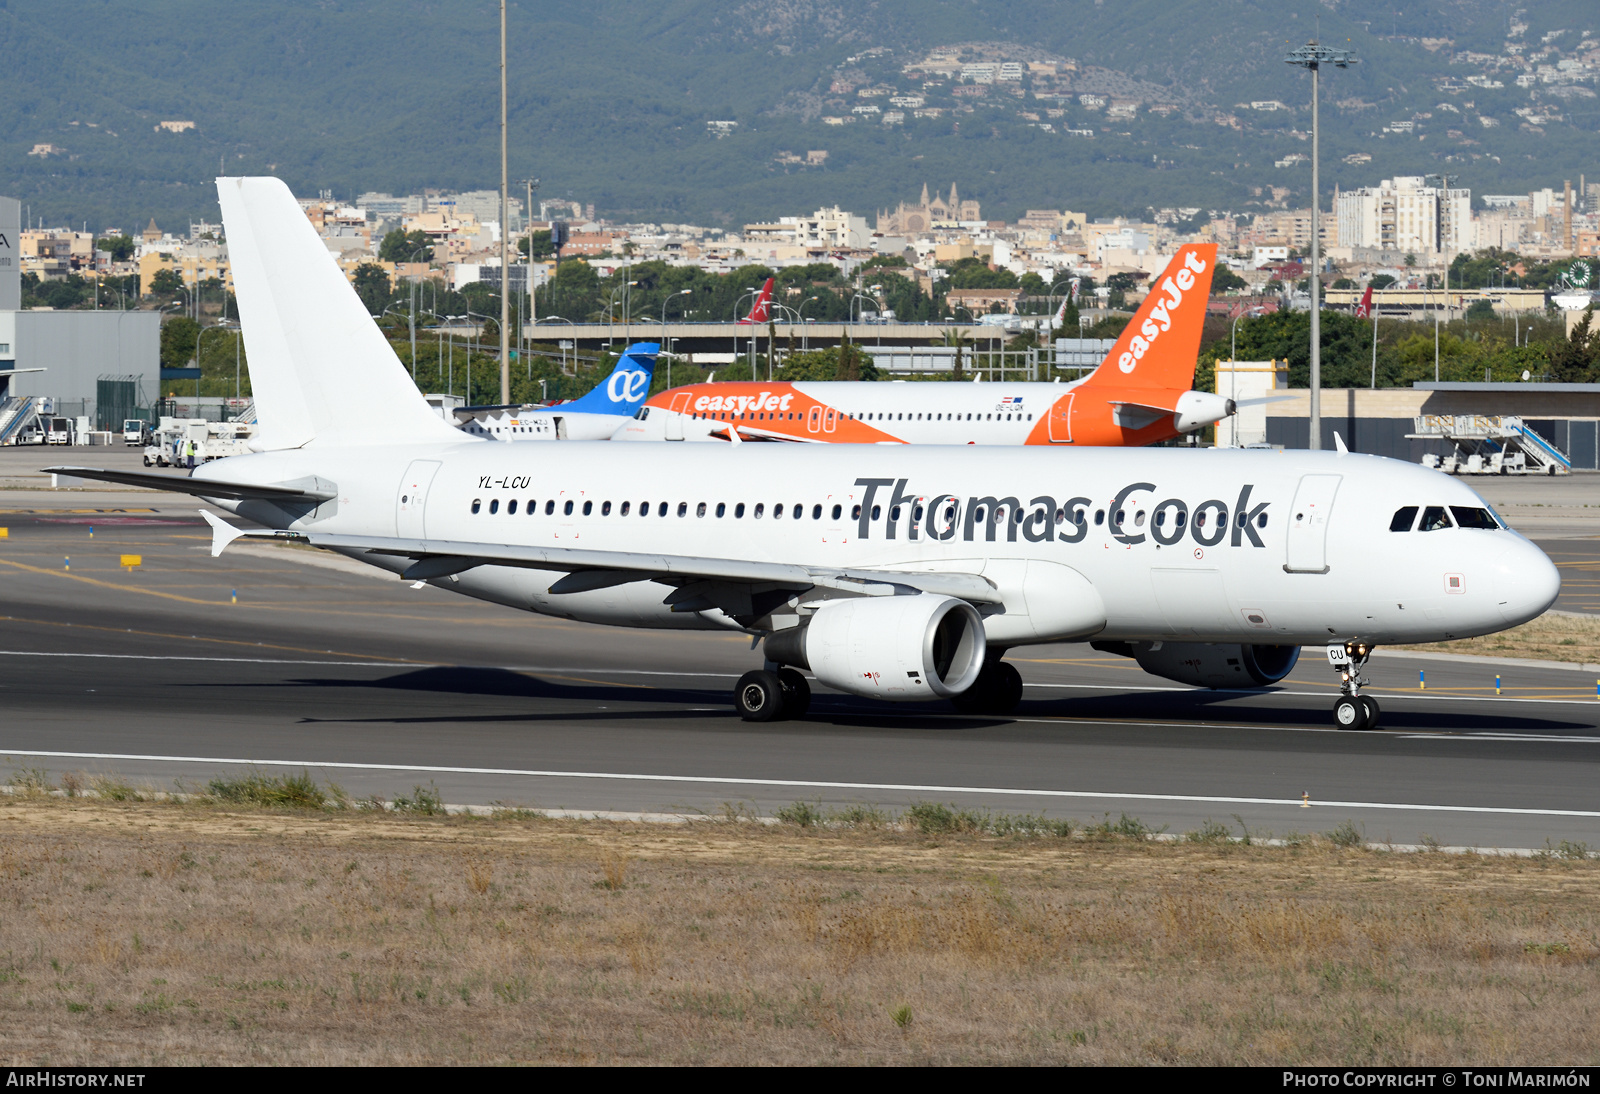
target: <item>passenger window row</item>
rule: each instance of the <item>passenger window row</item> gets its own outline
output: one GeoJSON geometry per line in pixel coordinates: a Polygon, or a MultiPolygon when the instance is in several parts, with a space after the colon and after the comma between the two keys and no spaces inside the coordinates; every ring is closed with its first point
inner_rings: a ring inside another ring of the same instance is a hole
{"type": "MultiPolygon", "coordinates": [[[[765,502],[746,506],[743,502],[732,505],[732,517],[742,520],[747,514],[754,519],[770,518],[801,520],[806,514],[802,503],[774,503],[769,510],[765,502]]],[[[665,518],[672,511],[672,503],[643,501],[635,508],[630,500],[615,507],[608,499],[598,504],[598,516],[651,516],[653,503],[655,516],[665,518]]],[[[561,516],[595,516],[596,502],[571,499],[560,502],[550,498],[542,503],[545,516],[555,516],[559,504],[561,516]]],[[[520,511],[531,517],[539,513],[539,501],[511,499],[504,503],[505,515],[516,515],[520,511]]],[[[1077,525],[1086,525],[1088,512],[1080,506],[1070,513],[1058,506],[1052,516],[1057,526],[1070,520],[1077,525]]],[[[728,515],[729,504],[700,502],[694,506],[695,515],[702,518],[713,512],[718,519],[728,515]]],[[[973,524],[992,518],[997,525],[1005,519],[1004,507],[996,507],[991,514],[981,505],[973,512],[973,524]]],[[[1010,514],[1012,521],[1019,524],[1027,517],[1030,507],[1017,505],[1010,514]]],[[[1173,511],[1173,526],[1182,530],[1189,518],[1183,508],[1173,511]]],[[[1168,506],[1156,510],[1153,524],[1160,529],[1166,526],[1168,506]]],[[[487,501],[487,514],[496,516],[503,510],[500,498],[487,501]]],[[[920,525],[924,517],[923,504],[911,505],[911,519],[920,525]]],[[[1111,513],[1112,524],[1119,529],[1125,524],[1126,510],[1111,513]]],[[[689,516],[690,502],[677,502],[675,512],[680,519],[689,516]]],[[[839,521],[843,515],[843,506],[835,503],[828,512],[831,521],[839,521]]],[[[1097,527],[1106,524],[1107,510],[1095,510],[1092,520],[1097,527]]],[[[471,501],[470,512],[476,516],[486,509],[482,498],[471,501]]],[[[896,523],[902,519],[903,506],[889,508],[889,520],[896,523]]],[[[810,519],[821,520],[825,510],[822,504],[811,506],[810,519]]],[[[947,524],[956,519],[957,507],[952,503],[943,515],[947,524]]],[[[1207,512],[1203,509],[1195,515],[1194,523],[1203,528],[1207,523],[1207,512]]],[[[882,518],[883,506],[874,504],[869,518],[874,522],[882,518]]],[[[861,504],[851,506],[850,520],[859,521],[863,512],[861,504]]],[[[1259,528],[1268,526],[1265,512],[1255,520],[1259,528]]],[[[1146,514],[1140,510],[1133,523],[1142,527],[1146,514]]],[[[1462,524],[1468,527],[1497,527],[1490,518],[1490,525],[1462,524]]],[[[1242,528],[1246,519],[1241,513],[1238,522],[1242,528]]],[[[1417,509],[1412,506],[1408,511],[1413,517],[1417,509]]]]}
{"type": "MultiPolygon", "coordinates": [[[[879,421],[883,420],[898,421],[912,420],[951,421],[1012,421],[1014,414],[984,413],[949,414],[939,413],[908,413],[872,412],[847,415],[852,420],[879,421]]],[[[1017,421],[1033,421],[1033,415],[1018,413],[1014,415],[1017,421]]]]}
{"type": "Polygon", "coordinates": [[[1499,529],[1500,525],[1491,512],[1485,508],[1465,506],[1405,506],[1398,509],[1391,519],[1390,528],[1391,532],[1432,531],[1454,527],[1480,529],[1499,529]],[[1417,516],[1420,509],[1422,515],[1419,522],[1417,516]]]}
{"type": "MultiPolygon", "coordinates": [[[[849,420],[864,421],[925,421],[1013,421],[1033,421],[1034,414],[1011,413],[963,414],[874,412],[845,415],[849,420]]],[[[703,411],[692,414],[694,419],[728,421],[803,420],[803,415],[793,412],[703,411]]]]}
{"type": "MultiPolygon", "coordinates": [[[[562,516],[593,516],[597,505],[592,499],[578,503],[574,498],[559,503],[553,499],[543,502],[543,513],[547,516],[555,516],[559,504],[562,516]]],[[[790,519],[799,520],[804,517],[804,504],[774,503],[769,510],[772,519],[783,519],[787,513],[790,519]]],[[[652,501],[641,501],[635,511],[632,501],[623,501],[614,509],[618,516],[648,517],[652,514],[652,501]]],[[[520,504],[525,515],[534,516],[539,512],[539,501],[529,498],[524,505],[517,498],[505,502],[504,511],[508,516],[518,514],[520,504]]],[[[769,515],[766,503],[757,503],[747,511],[754,520],[769,515]]],[[[489,516],[501,513],[501,500],[497,498],[488,500],[486,509],[489,516]]],[[[599,503],[598,514],[603,517],[613,515],[613,503],[607,500],[599,503]]],[[[656,517],[667,517],[671,508],[671,502],[655,503],[656,517]]],[[[733,507],[733,516],[739,520],[747,515],[746,503],[736,503],[733,507]]],[[[690,511],[688,502],[677,502],[675,515],[686,518],[690,511]]],[[[470,510],[475,516],[485,511],[483,499],[472,500],[470,510]]],[[[694,509],[696,517],[705,517],[710,509],[707,502],[699,502],[694,509]]],[[[727,504],[718,502],[714,510],[716,518],[726,516],[729,508],[727,504]]],[[[814,521],[822,519],[824,507],[818,503],[812,507],[811,517],[814,521]]],[[[833,520],[841,519],[842,505],[833,505],[830,513],[833,520]]]]}

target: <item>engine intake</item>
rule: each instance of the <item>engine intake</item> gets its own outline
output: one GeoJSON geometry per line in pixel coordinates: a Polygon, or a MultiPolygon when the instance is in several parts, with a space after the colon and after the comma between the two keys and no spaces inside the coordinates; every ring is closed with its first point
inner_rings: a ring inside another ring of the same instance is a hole
{"type": "Polygon", "coordinates": [[[825,602],[805,625],[768,636],[763,649],[771,661],[810,669],[819,681],[835,689],[863,697],[904,701],[953,696],[970,688],[985,663],[986,641],[982,619],[974,607],[959,599],[924,593],[904,596],[873,597],[825,602]]]}
{"type": "Polygon", "coordinates": [[[1300,647],[1287,645],[1233,645],[1201,643],[1094,642],[1092,648],[1134,658],[1146,672],[1189,685],[1210,688],[1255,687],[1275,683],[1288,675],[1297,663],[1300,647]]]}

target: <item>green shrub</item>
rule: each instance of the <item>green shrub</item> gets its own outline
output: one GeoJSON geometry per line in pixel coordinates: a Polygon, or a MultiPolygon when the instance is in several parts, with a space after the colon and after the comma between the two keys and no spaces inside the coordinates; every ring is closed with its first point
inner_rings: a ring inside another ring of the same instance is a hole
{"type": "Polygon", "coordinates": [[[307,772],[272,776],[256,773],[241,777],[212,779],[208,784],[207,791],[211,797],[226,803],[307,809],[324,809],[329,801],[327,792],[307,772]]]}
{"type": "Polygon", "coordinates": [[[875,806],[869,806],[857,804],[829,814],[828,823],[842,827],[877,830],[886,826],[891,822],[888,814],[875,806]]]}
{"type": "Polygon", "coordinates": [[[824,823],[824,817],[819,803],[815,804],[809,802],[799,801],[777,810],[775,815],[780,821],[803,828],[817,827],[824,823]]]}
{"type": "Polygon", "coordinates": [[[427,788],[415,784],[411,796],[400,795],[396,797],[391,804],[393,811],[401,813],[424,816],[441,816],[446,814],[446,810],[436,786],[431,781],[427,788]]]}
{"type": "Polygon", "coordinates": [[[1198,829],[1186,833],[1185,837],[1189,842],[1198,843],[1228,843],[1231,839],[1231,831],[1226,825],[1207,818],[1198,829]]]}
{"type": "Polygon", "coordinates": [[[1110,822],[1109,813],[1104,814],[1102,821],[1085,829],[1087,835],[1100,838],[1121,838],[1144,840],[1157,832],[1166,830],[1164,825],[1161,829],[1153,829],[1136,817],[1131,817],[1124,812],[1120,814],[1118,821],[1110,822]]]}
{"type": "Polygon", "coordinates": [[[927,835],[984,831],[988,826],[988,818],[969,811],[937,803],[914,803],[907,811],[905,817],[917,831],[927,835]]]}
{"type": "Polygon", "coordinates": [[[1364,833],[1358,829],[1352,820],[1348,819],[1336,828],[1326,834],[1326,838],[1336,846],[1343,848],[1352,848],[1361,846],[1364,842],[1364,833]]]}

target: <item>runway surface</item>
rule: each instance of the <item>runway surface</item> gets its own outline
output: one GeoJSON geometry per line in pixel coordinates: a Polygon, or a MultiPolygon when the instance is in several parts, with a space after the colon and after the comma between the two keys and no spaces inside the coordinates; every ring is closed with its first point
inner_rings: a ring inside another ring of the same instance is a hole
{"type": "MultiPolygon", "coordinates": [[[[1131,662],[1073,644],[1018,650],[1012,657],[1028,685],[1021,712],[1009,718],[960,717],[941,704],[897,708],[819,691],[808,719],[767,725],[741,723],[728,704],[733,679],[758,662],[744,636],[631,632],[552,620],[404,583],[353,562],[301,548],[242,543],[215,560],[193,502],[142,492],[9,491],[0,492],[0,588],[0,756],[9,767],[115,773],[135,783],[200,785],[221,772],[305,769],[358,795],[392,796],[432,782],[446,801],[617,811],[717,812],[732,802],[766,813],[795,800],[898,806],[929,799],[983,809],[1096,819],[1126,813],[1179,832],[1209,818],[1275,835],[1329,830],[1350,819],[1372,840],[1534,848],[1565,839],[1600,847],[1600,707],[1594,675],[1565,669],[1381,656],[1371,663],[1385,728],[1360,735],[1331,730],[1336,679],[1314,650],[1279,688],[1255,692],[1199,692],[1146,675],[1131,662]],[[142,556],[136,569],[119,566],[123,554],[142,556]]],[[[1548,530],[1568,581],[1600,563],[1582,522],[1548,530]]]]}

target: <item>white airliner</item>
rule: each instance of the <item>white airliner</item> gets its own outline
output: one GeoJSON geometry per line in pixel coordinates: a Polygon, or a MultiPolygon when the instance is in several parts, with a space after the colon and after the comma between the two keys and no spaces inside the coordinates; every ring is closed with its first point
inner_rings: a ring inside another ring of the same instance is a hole
{"type": "Polygon", "coordinates": [[[241,535],[290,536],[434,586],[523,610],[616,626],[740,631],[764,640],[765,662],[739,679],[734,704],[748,721],[803,714],[810,690],[798,667],[840,692],[889,700],[951,699],[963,711],[1009,711],[1021,696],[1021,678],[1000,656],[1028,644],[1083,640],[1134,657],[1148,672],[1198,686],[1253,688],[1282,679],[1305,644],[1341,664],[1335,724],[1363,729],[1376,723],[1376,704],[1361,692],[1361,664],[1374,644],[1433,641],[1495,632],[1539,616],[1558,595],[1558,571],[1533,543],[1504,527],[1472,489],[1452,477],[1397,461],[1347,453],[1169,449],[832,445],[510,445],[464,436],[432,413],[282,182],[267,177],[217,181],[261,426],[256,453],[208,463],[187,478],[80,467],[52,471],[191,493],[267,527],[247,532],[210,513],[216,554],[241,535]]]}
{"type": "Polygon", "coordinates": [[[687,385],[657,394],[614,434],[616,440],[751,440],[815,443],[893,443],[1003,445],[1139,446],[1172,439],[1211,424],[1236,411],[1236,403],[1220,394],[1191,390],[1216,258],[1216,244],[1187,244],[1179,248],[1100,366],[1087,376],[1067,383],[1015,382],[982,383],[728,382],[687,385]]]}

